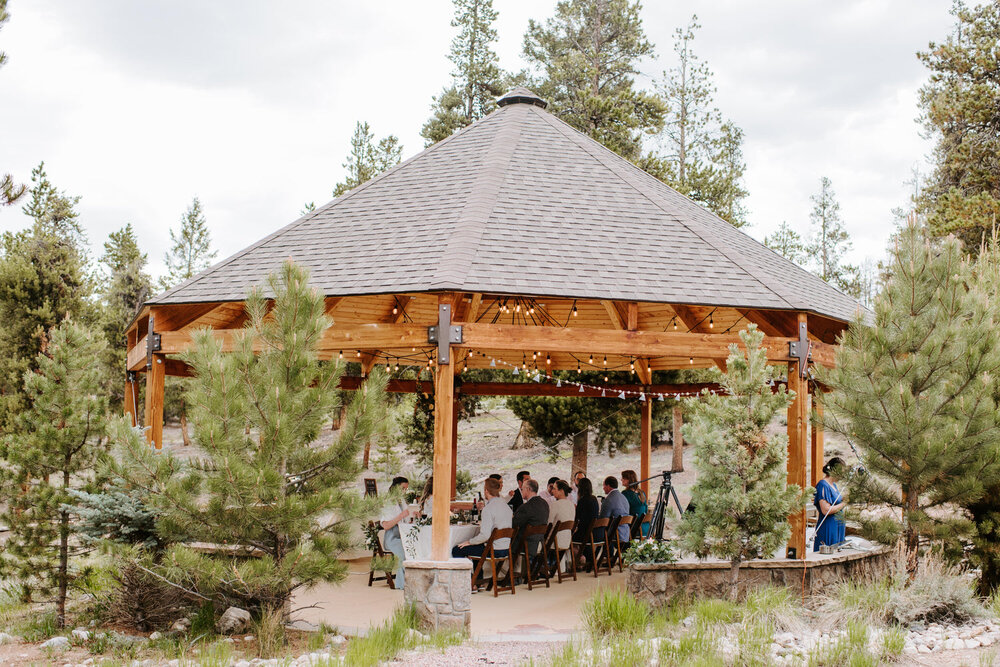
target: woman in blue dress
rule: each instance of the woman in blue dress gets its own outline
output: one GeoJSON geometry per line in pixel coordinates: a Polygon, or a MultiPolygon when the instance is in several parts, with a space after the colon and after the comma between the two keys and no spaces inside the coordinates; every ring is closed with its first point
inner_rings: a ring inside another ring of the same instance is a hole
{"type": "Polygon", "coordinates": [[[845,524],[841,513],[845,506],[846,502],[836,483],[841,470],[845,467],[844,461],[838,457],[832,457],[822,469],[825,477],[816,484],[814,504],[818,512],[817,527],[814,542],[814,551],[819,551],[821,545],[834,545],[844,541],[845,537],[845,524]]]}

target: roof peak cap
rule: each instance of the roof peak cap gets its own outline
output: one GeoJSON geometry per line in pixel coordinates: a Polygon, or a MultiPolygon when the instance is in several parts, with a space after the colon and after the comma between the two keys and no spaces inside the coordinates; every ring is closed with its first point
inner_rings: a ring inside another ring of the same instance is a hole
{"type": "Polygon", "coordinates": [[[548,106],[548,102],[524,86],[516,86],[501,97],[497,101],[498,106],[502,107],[514,104],[522,103],[537,106],[544,109],[548,106]]]}

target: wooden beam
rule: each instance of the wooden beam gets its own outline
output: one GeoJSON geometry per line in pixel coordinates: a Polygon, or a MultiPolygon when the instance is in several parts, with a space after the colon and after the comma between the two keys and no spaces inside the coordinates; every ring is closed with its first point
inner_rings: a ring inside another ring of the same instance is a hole
{"type": "Polygon", "coordinates": [[[751,323],[756,324],[759,329],[767,336],[779,336],[794,335],[794,331],[789,331],[784,327],[774,321],[762,312],[757,310],[740,310],[739,312],[751,323]]]}
{"type": "MultiPolygon", "coordinates": [[[[126,370],[126,380],[124,392],[124,409],[125,415],[129,417],[131,426],[134,427],[138,425],[137,412],[137,390],[134,375],[130,375],[126,370]],[[130,382],[129,378],[134,378],[130,382]]],[[[137,341],[137,332],[135,328],[130,328],[126,334],[126,350],[132,349],[135,345],[137,341]]]]}
{"type": "MultiPolygon", "coordinates": [[[[601,398],[602,387],[585,387],[583,392],[579,392],[579,387],[568,384],[557,386],[551,383],[517,382],[463,382],[461,386],[461,392],[466,395],[489,396],[552,396],[601,398]]],[[[622,391],[633,392],[643,392],[655,397],[661,394],[667,397],[677,393],[694,395],[705,389],[716,391],[722,389],[719,383],[692,383],[690,384],[662,384],[658,385],[620,384],[608,384],[603,389],[609,394],[622,391]]],[[[429,393],[431,382],[412,380],[390,379],[386,391],[396,393],[429,393]]],[[[342,376],[339,387],[343,390],[359,390],[365,379],[357,376],[342,376]]],[[[775,392],[783,383],[774,387],[775,392]]]]}
{"type": "Polygon", "coordinates": [[[684,469],[684,462],[683,452],[684,442],[682,429],[683,423],[683,411],[682,407],[678,402],[673,407],[672,418],[673,422],[672,427],[673,444],[672,455],[672,472],[682,472],[684,469]]]}
{"type": "MultiPolygon", "coordinates": [[[[808,382],[801,376],[798,361],[788,363],[788,389],[795,392],[795,398],[789,406],[787,413],[788,454],[787,463],[787,484],[797,485],[801,488],[806,488],[806,467],[807,463],[806,450],[808,419],[808,382]]],[[[804,503],[801,508],[789,515],[789,523],[791,527],[791,534],[788,544],[788,553],[798,559],[806,559],[806,509],[804,503]]],[[[807,323],[806,314],[800,313],[797,318],[800,324],[807,323]]]]}
{"type": "MultiPolygon", "coordinates": [[[[434,368],[435,398],[433,467],[433,501],[430,560],[443,561],[450,559],[450,480],[452,464],[452,435],[455,394],[454,387],[454,374],[455,354],[452,353],[447,363],[437,363],[434,368]]],[[[439,306],[443,304],[451,304],[454,313],[455,294],[442,294],[439,298],[439,306]]]]}
{"type": "MultiPolygon", "coordinates": [[[[619,330],[635,331],[638,327],[638,306],[637,302],[620,303],[604,299],[602,302],[615,328],[619,330]]],[[[648,359],[638,358],[635,361],[635,372],[642,384],[650,384],[652,380],[648,359]]]]}
{"type": "Polygon", "coordinates": [[[156,332],[178,330],[194,322],[217,308],[221,303],[204,303],[202,304],[191,304],[164,306],[155,306],[150,310],[154,316],[156,332]]]}
{"type": "Polygon", "coordinates": [[[639,476],[642,481],[640,485],[644,496],[649,499],[649,483],[647,479],[650,475],[650,462],[652,443],[652,397],[647,395],[647,400],[643,401],[640,406],[640,469],[639,476]]]}
{"type": "Polygon", "coordinates": [[[325,302],[324,314],[332,318],[334,313],[344,302],[344,297],[326,297],[325,302]]]}
{"type": "Polygon", "coordinates": [[[145,422],[147,442],[151,443],[157,451],[163,448],[163,419],[165,372],[165,359],[163,355],[154,353],[152,366],[146,374],[145,422]]]}
{"type": "MultiPolygon", "coordinates": [[[[698,333],[712,333],[713,331],[709,324],[711,320],[711,314],[707,318],[699,315],[689,306],[678,304],[671,306],[678,318],[688,328],[689,332],[698,333]]],[[[726,360],[728,357],[728,351],[720,356],[713,357],[713,361],[722,372],[726,372],[726,360]]]]}

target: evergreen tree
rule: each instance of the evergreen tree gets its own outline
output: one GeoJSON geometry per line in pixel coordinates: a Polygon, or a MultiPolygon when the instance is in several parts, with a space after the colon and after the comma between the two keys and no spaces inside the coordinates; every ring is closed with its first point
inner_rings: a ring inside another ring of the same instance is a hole
{"type": "Polygon", "coordinates": [[[641,3],[628,0],[563,0],[557,4],[554,17],[541,24],[531,20],[524,40],[524,55],[541,77],[535,84],[538,93],[550,103],[549,110],[566,122],[627,159],[637,162],[642,159],[642,135],[659,132],[663,125],[663,104],[656,96],[636,89],[634,79],[640,59],[654,55],[654,47],[645,35],[639,14],[641,3]]]}
{"type": "Polygon", "coordinates": [[[807,258],[805,245],[801,236],[784,221],[773,234],[764,237],[764,245],[786,258],[800,265],[805,264],[807,258]]]}
{"type": "Polygon", "coordinates": [[[816,272],[823,280],[843,289],[848,285],[853,267],[842,263],[843,255],[853,247],[840,216],[840,207],[838,203],[829,178],[823,176],[820,180],[821,189],[819,193],[810,197],[814,205],[810,217],[813,229],[811,241],[807,249],[812,258],[816,272]]]}
{"type": "Polygon", "coordinates": [[[966,251],[976,253],[984,236],[1000,221],[1000,127],[1000,54],[997,48],[1000,38],[1000,4],[994,0],[981,3],[971,8],[956,0],[951,11],[956,19],[953,31],[942,44],[930,43],[927,51],[917,55],[930,72],[929,79],[920,92],[922,119],[928,134],[936,139],[934,154],[935,168],[920,199],[921,208],[933,233],[939,235],[955,234],[965,242],[966,251]]]}
{"type": "Polygon", "coordinates": [[[127,352],[125,338],[127,328],[148,296],[151,289],[151,277],[146,273],[147,255],[141,252],[132,226],[130,222],[124,227],[112,233],[104,244],[104,253],[98,261],[103,270],[102,281],[103,286],[101,327],[107,343],[106,354],[104,360],[104,380],[106,384],[106,392],[115,407],[120,407],[123,399],[123,376],[127,352]]]}
{"type": "MultiPolygon", "coordinates": [[[[970,268],[963,260],[960,244],[955,238],[933,245],[913,222],[901,231],[892,257],[891,278],[874,302],[874,322],[857,321],[844,334],[835,369],[821,370],[819,377],[831,390],[821,398],[825,408],[824,427],[853,441],[869,474],[855,478],[851,497],[902,509],[902,531],[911,574],[916,572],[919,538],[949,539],[964,534],[968,521],[953,512],[939,510],[982,498],[984,487],[1000,475],[1000,419],[995,400],[995,379],[1000,371],[1000,336],[995,327],[989,296],[969,288],[970,268]]],[[[865,522],[869,530],[882,532],[899,529],[894,519],[879,523],[865,522]]]]}
{"type": "Polygon", "coordinates": [[[683,548],[701,557],[710,555],[730,561],[730,597],[736,600],[740,564],[747,559],[770,557],[791,535],[786,517],[801,506],[803,489],[786,483],[787,438],[784,434],[769,436],[767,430],[778,411],[787,408],[794,395],[781,387],[774,393],[770,385],[777,376],[777,369],[767,365],[766,350],[761,347],[764,335],[752,323],[740,336],[746,351],[735,344],[731,345],[726,370],[720,378],[725,393],[689,399],[684,434],[686,439],[695,443],[695,465],[699,474],[692,490],[692,501],[698,510],[684,514],[678,531],[683,548]]]}
{"type": "Polygon", "coordinates": [[[0,490],[7,501],[2,517],[11,534],[0,554],[0,576],[17,578],[28,591],[55,595],[58,628],[66,624],[66,602],[69,588],[81,572],[76,562],[83,549],[70,542],[70,491],[90,486],[94,479],[94,468],[102,449],[99,443],[108,408],[100,385],[100,368],[92,362],[104,354],[104,343],[101,337],[68,320],[52,331],[45,350],[36,359],[37,372],[28,372],[23,375],[28,408],[17,417],[17,428],[10,431],[0,443],[0,490]]]}
{"type": "Polygon", "coordinates": [[[343,165],[347,172],[347,178],[335,186],[332,196],[337,197],[380,174],[400,161],[402,149],[397,137],[390,135],[380,140],[377,144],[367,122],[358,121],[351,142],[351,152],[343,165]]]}
{"type": "MultiPolygon", "coordinates": [[[[16,184],[10,174],[0,175],[0,207],[14,204],[26,191],[26,186],[16,184]]],[[[0,0],[0,29],[2,29],[3,24],[9,20],[10,16],[6,9],[7,4],[7,0],[0,0]]],[[[6,63],[6,53],[0,50],[0,68],[6,63]]]]}
{"type": "Polygon", "coordinates": [[[664,130],[661,136],[666,143],[666,154],[660,157],[660,169],[646,169],[675,189],[697,201],[737,227],[747,225],[747,212],[742,202],[748,194],[742,184],[745,165],[742,149],[743,131],[730,121],[724,121],[714,102],[715,87],[712,81],[712,72],[693,50],[694,33],[700,28],[695,15],[686,28],[675,30],[674,50],[676,57],[675,67],[663,72],[663,79],[657,84],[658,92],[666,107],[664,130]]]}
{"type": "Polygon", "coordinates": [[[337,437],[330,441],[316,439],[339,410],[337,388],[343,364],[321,362],[316,348],[331,321],[324,313],[324,297],[308,286],[306,271],[288,261],[281,270],[267,278],[274,305],[270,313],[262,290],[253,290],[245,302],[250,318],[232,353],[222,353],[222,343],[208,331],[194,333],[194,346],[182,357],[194,368],[188,396],[196,441],[204,453],[204,460],[187,465],[170,455],[153,452],[124,418],[114,421],[109,432],[121,449],[114,472],[147,494],[146,502],[157,513],[157,531],[166,543],[178,538],[236,546],[234,554],[205,555],[178,544],[170,547],[163,560],[160,575],[215,602],[217,609],[229,603],[263,611],[282,610],[297,588],[342,580],[348,568],[339,558],[353,546],[352,526],[375,511],[375,502],[352,491],[358,473],[360,448],[384,426],[386,375],[377,368],[370,376],[363,391],[356,392],[337,437]],[[239,548],[253,548],[260,558],[242,558],[239,548]]]}
{"type": "Polygon", "coordinates": [[[30,228],[17,232],[5,232],[0,240],[0,310],[4,315],[0,322],[0,429],[9,428],[12,417],[25,408],[23,377],[24,372],[33,368],[46,331],[58,325],[66,316],[83,316],[90,287],[85,272],[86,257],[82,247],[83,239],[74,207],[79,198],[68,196],[52,187],[41,164],[32,174],[33,186],[29,203],[23,210],[34,218],[30,228]]]}
{"type": "Polygon", "coordinates": [[[449,57],[455,67],[452,73],[455,83],[453,87],[447,88],[434,101],[432,118],[424,125],[421,134],[427,141],[427,146],[435,143],[484,116],[495,108],[495,101],[504,91],[505,77],[499,66],[499,60],[492,46],[498,36],[493,26],[498,14],[493,8],[491,0],[453,0],[455,12],[451,25],[460,31],[452,42],[449,57]]]}
{"type": "Polygon", "coordinates": [[[177,234],[171,228],[170,235],[172,244],[170,252],[163,254],[168,273],[160,279],[161,290],[167,290],[189,279],[210,265],[211,261],[216,257],[217,251],[211,249],[211,236],[199,200],[196,196],[181,219],[181,225],[177,234]]]}

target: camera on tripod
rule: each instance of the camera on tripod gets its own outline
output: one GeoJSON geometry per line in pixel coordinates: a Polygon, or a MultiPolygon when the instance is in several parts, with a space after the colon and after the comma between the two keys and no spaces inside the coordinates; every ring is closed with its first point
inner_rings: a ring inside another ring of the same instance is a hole
{"type": "Polygon", "coordinates": [[[666,508],[670,498],[672,497],[680,516],[683,516],[684,511],[681,506],[675,490],[672,485],[672,471],[664,471],[640,481],[645,482],[660,478],[661,483],[657,498],[655,503],[648,538],[663,541],[663,535],[665,524],[665,516],[666,508]]]}

